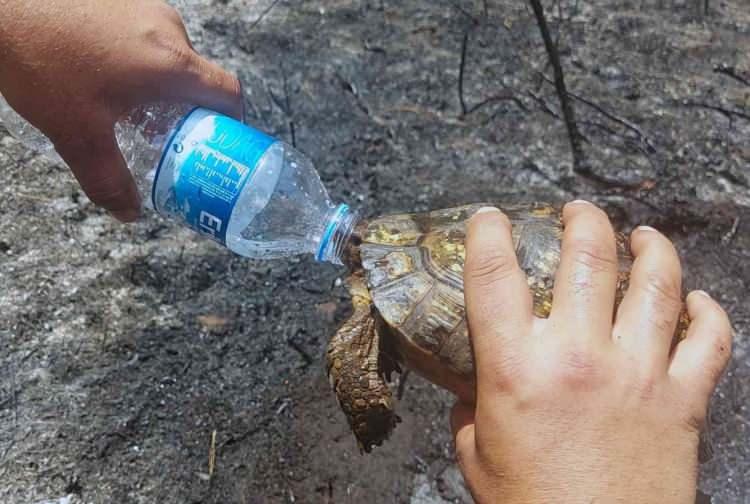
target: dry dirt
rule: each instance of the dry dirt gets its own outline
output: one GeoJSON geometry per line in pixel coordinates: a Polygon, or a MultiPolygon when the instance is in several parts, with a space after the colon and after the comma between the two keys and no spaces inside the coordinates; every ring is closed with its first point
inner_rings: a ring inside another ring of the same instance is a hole
{"type": "MultiPolygon", "coordinates": [[[[544,79],[552,74],[531,12],[522,1],[316,1],[184,0],[181,4],[197,47],[242,76],[251,122],[294,144],[313,159],[335,199],[355,204],[367,215],[427,209],[471,201],[588,198],[605,207],[622,227],[647,223],[670,233],[684,259],[686,286],[708,289],[728,309],[738,334],[732,363],[715,398],[710,425],[712,456],[701,468],[701,488],[719,504],[750,503],[750,303],[750,10],[746,0],[711,0],[708,14],[698,13],[693,1],[621,0],[546,2],[553,34],[559,42],[570,91],[580,97],[575,104],[597,181],[572,174],[569,147],[554,90],[544,79]]],[[[325,379],[323,357],[326,340],[350,311],[341,268],[316,265],[308,258],[262,263],[241,259],[156,217],[121,227],[89,203],[66,170],[26,150],[0,131],[0,503],[23,504],[70,496],[70,503],[440,503],[469,501],[453,461],[447,418],[450,396],[411,376],[398,410],[404,420],[389,443],[369,456],[360,456],[325,379]],[[216,465],[210,478],[208,454],[213,431],[216,435],[216,465]]]]}

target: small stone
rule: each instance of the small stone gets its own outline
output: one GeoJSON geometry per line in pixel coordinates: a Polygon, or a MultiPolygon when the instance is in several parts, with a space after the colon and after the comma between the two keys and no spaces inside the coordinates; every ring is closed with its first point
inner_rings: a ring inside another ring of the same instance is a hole
{"type": "Polygon", "coordinates": [[[198,323],[201,325],[202,329],[208,332],[218,333],[224,331],[229,323],[228,319],[214,315],[202,315],[197,317],[198,323]]]}

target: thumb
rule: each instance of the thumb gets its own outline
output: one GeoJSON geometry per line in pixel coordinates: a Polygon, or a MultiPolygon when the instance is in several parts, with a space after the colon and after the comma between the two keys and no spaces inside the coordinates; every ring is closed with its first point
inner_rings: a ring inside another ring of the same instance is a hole
{"type": "Polygon", "coordinates": [[[74,137],[68,136],[55,142],[56,150],[69,166],[84,191],[93,203],[108,210],[114,217],[123,222],[130,222],[136,220],[140,214],[140,200],[136,185],[116,142],[113,128],[110,126],[99,129],[85,128],[96,131],[90,134],[82,133],[74,137]]]}
{"type": "Polygon", "coordinates": [[[190,51],[188,64],[184,66],[184,70],[168,88],[166,92],[169,98],[177,101],[199,105],[235,118],[240,120],[244,120],[244,101],[241,84],[238,78],[225,70],[218,65],[204,58],[194,51],[190,51]]]}

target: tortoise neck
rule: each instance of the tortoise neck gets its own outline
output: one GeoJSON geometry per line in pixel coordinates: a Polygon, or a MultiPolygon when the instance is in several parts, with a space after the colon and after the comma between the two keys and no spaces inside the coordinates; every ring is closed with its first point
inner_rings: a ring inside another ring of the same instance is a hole
{"type": "Polygon", "coordinates": [[[359,220],[358,212],[352,210],[346,205],[340,205],[332,211],[327,220],[326,229],[320,243],[318,252],[316,256],[317,260],[321,262],[328,262],[339,265],[349,262],[345,260],[352,241],[359,241],[354,239],[354,230],[359,220]]]}
{"type": "Polygon", "coordinates": [[[343,251],[341,258],[342,263],[353,273],[359,271],[362,267],[361,260],[360,249],[367,226],[367,221],[361,219],[355,226],[343,251]]]}

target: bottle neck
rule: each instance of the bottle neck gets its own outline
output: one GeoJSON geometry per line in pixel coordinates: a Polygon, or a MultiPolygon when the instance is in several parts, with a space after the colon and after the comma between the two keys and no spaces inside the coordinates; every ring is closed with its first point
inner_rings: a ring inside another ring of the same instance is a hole
{"type": "Polygon", "coordinates": [[[342,257],[346,247],[349,242],[358,219],[358,214],[354,212],[345,204],[341,204],[334,209],[328,216],[316,255],[316,260],[320,262],[328,262],[339,265],[343,264],[342,257]]]}

